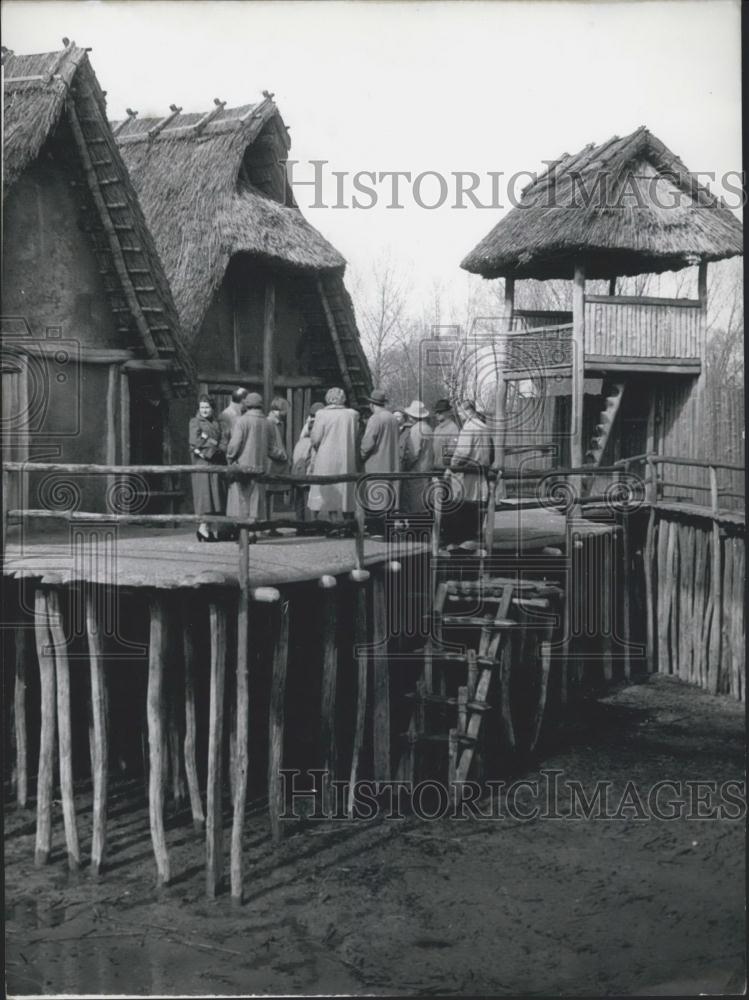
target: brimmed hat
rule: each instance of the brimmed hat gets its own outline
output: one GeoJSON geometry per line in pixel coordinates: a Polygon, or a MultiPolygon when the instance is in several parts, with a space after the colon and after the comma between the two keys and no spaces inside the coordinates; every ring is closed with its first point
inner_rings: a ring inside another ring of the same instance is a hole
{"type": "Polygon", "coordinates": [[[365,397],[366,401],[378,405],[384,405],[388,402],[387,396],[384,390],[378,388],[373,390],[370,396],[365,397]]]}
{"type": "Polygon", "coordinates": [[[320,402],[316,402],[311,405],[309,411],[309,415],[315,415],[320,410],[324,408],[324,404],[320,402]]]}
{"type": "Polygon", "coordinates": [[[259,393],[251,392],[253,393],[248,393],[244,399],[245,407],[249,409],[263,408],[263,398],[259,393]]]}
{"type": "Polygon", "coordinates": [[[445,398],[441,398],[436,401],[433,408],[433,412],[436,414],[439,413],[448,412],[452,410],[452,406],[449,400],[445,398]]]}
{"type": "Polygon", "coordinates": [[[414,400],[404,412],[410,417],[414,419],[426,419],[429,415],[429,411],[422,401],[414,400]]]}

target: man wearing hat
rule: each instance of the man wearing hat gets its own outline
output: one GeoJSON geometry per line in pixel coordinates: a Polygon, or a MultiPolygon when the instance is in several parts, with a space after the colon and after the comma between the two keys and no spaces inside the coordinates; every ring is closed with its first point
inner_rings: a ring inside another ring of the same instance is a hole
{"type": "MultiPolygon", "coordinates": [[[[262,397],[257,393],[250,393],[244,398],[245,412],[235,421],[227,449],[227,462],[244,467],[249,471],[268,474],[272,461],[286,461],[286,453],[276,442],[272,428],[264,414],[262,397]]],[[[227,516],[251,520],[260,519],[265,513],[265,485],[252,481],[237,481],[230,484],[227,501],[227,516]]]]}
{"type": "MultiPolygon", "coordinates": [[[[433,446],[433,430],[427,422],[429,411],[421,401],[415,400],[403,411],[412,423],[408,431],[409,439],[404,455],[403,471],[416,472],[430,472],[434,466],[433,446]]],[[[400,509],[405,513],[418,513],[427,510],[425,495],[429,485],[429,478],[421,480],[404,480],[402,484],[400,509]]]]}
{"type": "Polygon", "coordinates": [[[440,469],[448,468],[457,443],[460,429],[454,418],[452,408],[448,399],[443,398],[436,401],[434,408],[436,423],[433,440],[434,462],[434,467],[440,469]]]}
{"type": "Polygon", "coordinates": [[[222,448],[225,450],[228,445],[234,426],[238,418],[244,413],[246,404],[245,402],[249,391],[243,387],[238,387],[233,390],[230,403],[226,407],[219,415],[219,421],[222,431],[222,448]]]}
{"type": "Polygon", "coordinates": [[[452,526],[462,534],[460,541],[478,537],[481,526],[482,507],[485,503],[488,495],[486,472],[491,462],[491,442],[489,430],[479,418],[474,403],[470,400],[465,400],[459,406],[459,414],[463,421],[456,446],[446,473],[447,478],[452,477],[461,488],[462,500],[460,509],[457,513],[459,523],[452,526]]]}
{"type": "MultiPolygon", "coordinates": [[[[399,471],[399,434],[397,421],[391,412],[386,409],[387,398],[383,389],[374,389],[367,399],[373,413],[369,419],[360,446],[360,452],[365,474],[399,471]]],[[[385,488],[377,489],[377,483],[369,481],[364,498],[369,516],[370,527],[378,532],[383,530],[385,514],[390,507],[398,505],[398,484],[391,481],[385,488]]]]}

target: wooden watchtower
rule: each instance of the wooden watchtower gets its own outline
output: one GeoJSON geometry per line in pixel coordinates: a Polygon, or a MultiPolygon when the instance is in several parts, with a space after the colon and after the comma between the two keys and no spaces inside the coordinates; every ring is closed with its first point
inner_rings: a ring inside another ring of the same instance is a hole
{"type": "MultiPolygon", "coordinates": [[[[500,361],[500,399],[506,402],[506,425],[513,435],[512,408],[519,412],[518,385],[531,383],[541,420],[526,422],[526,440],[556,452],[555,461],[594,467],[629,456],[653,452],[687,458],[704,458],[706,346],[707,264],[743,253],[742,227],[728,207],[694,178],[680,160],[643,126],[630,135],[587,147],[574,155],[564,154],[524,190],[521,200],[465,258],[460,266],[485,278],[505,278],[504,328],[508,336],[503,365],[500,361]],[[617,294],[617,280],[632,276],[676,271],[698,266],[696,295],[670,298],[617,294]],[[515,308],[515,292],[519,279],[565,279],[572,282],[571,309],[554,312],[515,308]]],[[[513,464],[511,453],[505,457],[500,436],[500,461],[513,464]]]]}

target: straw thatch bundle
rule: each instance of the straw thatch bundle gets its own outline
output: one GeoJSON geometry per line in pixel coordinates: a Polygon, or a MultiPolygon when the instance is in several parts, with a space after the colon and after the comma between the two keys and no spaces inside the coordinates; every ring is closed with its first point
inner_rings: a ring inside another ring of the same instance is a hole
{"type": "Polygon", "coordinates": [[[463,260],[460,267],[486,277],[571,278],[575,259],[584,261],[589,278],[605,278],[678,269],[702,261],[714,261],[743,253],[742,227],[730,210],[694,179],[682,162],[643,126],[625,138],[615,137],[598,146],[591,144],[575,155],[565,154],[524,190],[521,200],[463,260]]]}
{"type": "Polygon", "coordinates": [[[71,148],[64,169],[74,170],[81,214],[98,219],[96,226],[82,223],[89,232],[111,307],[126,318],[119,328],[130,332],[142,349],[172,361],[170,376],[178,387],[191,388],[196,378],[194,366],[181,337],[179,321],[166,276],[125,165],[119,153],[106,116],[106,101],[84,49],[66,40],[66,48],[57,52],[26,55],[6,54],[4,61],[4,199],[27,169],[47,149],[71,148]],[[113,239],[119,242],[119,254],[124,262],[124,272],[113,263],[113,239]],[[82,138],[83,148],[74,136],[77,128],[82,138]]]}
{"type": "Polygon", "coordinates": [[[222,281],[231,256],[245,252],[275,266],[286,266],[311,272],[342,272],[346,261],[303,216],[294,204],[285,205],[268,197],[249,182],[242,168],[246,152],[261,135],[275,129],[283,138],[283,149],[288,150],[287,133],[274,102],[269,98],[255,106],[216,109],[214,118],[203,128],[195,128],[203,115],[176,113],[156,136],[152,134],[160,119],[132,119],[117,127],[117,139],[142,203],[170,281],[185,332],[191,341],[196,337],[210,302],[222,281]]]}

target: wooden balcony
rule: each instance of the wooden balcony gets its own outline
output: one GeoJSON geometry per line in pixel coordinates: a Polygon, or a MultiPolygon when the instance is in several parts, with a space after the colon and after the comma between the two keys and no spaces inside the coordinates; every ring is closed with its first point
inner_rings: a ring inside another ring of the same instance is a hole
{"type": "MultiPolygon", "coordinates": [[[[704,312],[700,300],[609,296],[587,294],[584,300],[584,333],[585,371],[634,371],[692,375],[700,374],[704,341],[704,312]]],[[[550,369],[561,375],[567,375],[572,362],[573,313],[561,311],[515,310],[510,328],[513,334],[508,345],[507,370],[515,378],[531,377],[541,369],[550,369]]]]}

